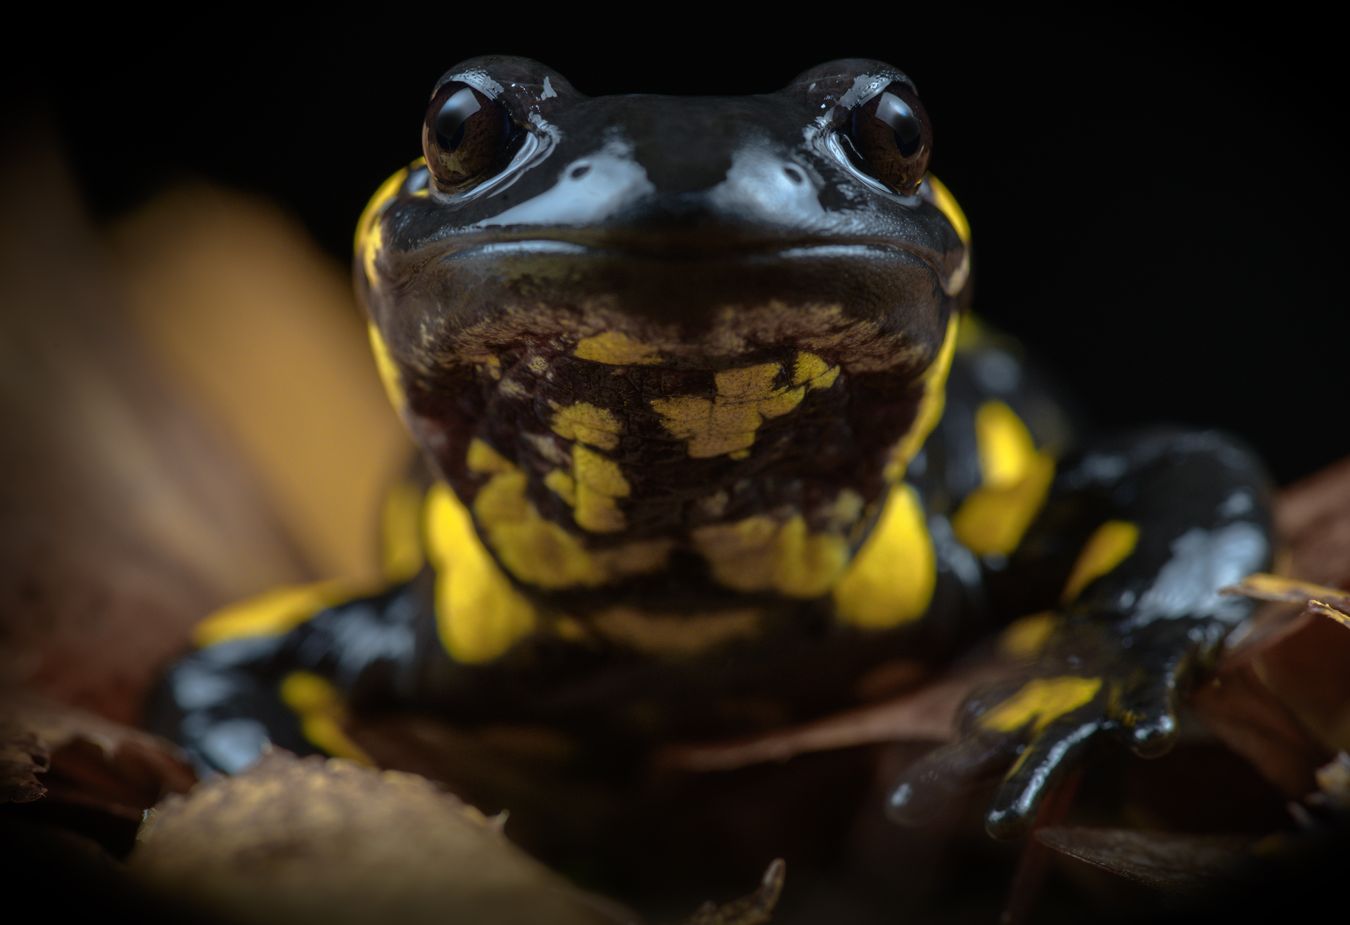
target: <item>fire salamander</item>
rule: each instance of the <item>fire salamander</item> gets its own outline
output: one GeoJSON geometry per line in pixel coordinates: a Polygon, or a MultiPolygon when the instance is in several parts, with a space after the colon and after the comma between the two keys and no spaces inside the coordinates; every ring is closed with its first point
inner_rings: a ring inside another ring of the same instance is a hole
{"type": "Polygon", "coordinates": [[[1251,606],[1216,590],[1271,563],[1270,487],[1260,462],[1229,435],[1167,426],[1085,440],[1015,345],[970,317],[971,229],[951,193],[928,171],[933,130],[910,78],[884,62],[845,59],[810,69],[776,93],[743,97],[585,96],[544,65],[508,56],[465,61],[436,84],[422,130],[423,155],[383,183],[356,229],[355,276],[368,315],[370,344],[388,394],[422,452],[420,474],[395,487],[386,506],[387,585],[371,593],[332,583],[280,590],[213,615],[197,628],[197,648],[172,667],[151,705],[153,724],[183,744],[203,767],[232,772],[252,762],[269,741],[291,750],[363,758],[343,719],[370,709],[427,710],[465,727],[510,721],[562,730],[610,761],[677,740],[748,734],[859,704],[876,669],[901,658],[947,656],[999,627],[1027,657],[1022,675],[967,700],[959,739],[910,767],[891,793],[889,814],[908,823],[958,789],[1003,774],[986,825],[1000,837],[1025,830],[1047,790],[1102,737],[1116,737],[1142,756],[1161,753],[1175,740],[1179,697],[1251,606]]]}

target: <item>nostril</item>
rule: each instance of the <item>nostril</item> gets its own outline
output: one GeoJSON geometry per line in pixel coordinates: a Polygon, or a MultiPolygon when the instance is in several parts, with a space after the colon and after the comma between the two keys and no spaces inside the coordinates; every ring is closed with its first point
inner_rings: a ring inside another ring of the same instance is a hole
{"type": "Polygon", "coordinates": [[[572,168],[569,174],[570,178],[574,180],[578,180],[584,177],[589,172],[591,168],[590,164],[583,163],[577,165],[572,168]]]}
{"type": "Polygon", "coordinates": [[[805,183],[805,177],[800,169],[792,165],[784,166],[784,173],[791,182],[799,185],[805,183]]]}

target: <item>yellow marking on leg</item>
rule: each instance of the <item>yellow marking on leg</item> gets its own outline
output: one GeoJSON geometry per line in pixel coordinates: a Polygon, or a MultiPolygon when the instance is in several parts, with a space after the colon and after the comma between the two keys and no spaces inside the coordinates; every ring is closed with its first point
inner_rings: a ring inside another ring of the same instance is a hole
{"type": "Polygon", "coordinates": [[[975,419],[978,455],[984,484],[1000,487],[1015,484],[1024,478],[1036,455],[1034,441],[1027,427],[1010,407],[1002,401],[986,401],[977,409],[975,419]]]}
{"type": "Polygon", "coordinates": [[[935,358],[923,375],[922,386],[923,392],[915,419],[908,432],[900,439],[892,450],[884,471],[885,479],[897,484],[904,476],[910,463],[941,418],[945,407],[945,388],[956,346],[960,325],[960,314],[951,312],[943,342],[935,358]]]}
{"type": "Polygon", "coordinates": [[[969,245],[971,236],[969,222],[953,195],[935,176],[929,173],[927,180],[933,195],[934,204],[944,215],[952,225],[963,245],[969,245]]]}
{"type": "Polygon", "coordinates": [[[372,766],[376,763],[346,734],[343,725],[347,712],[345,703],[335,687],[319,675],[306,671],[294,671],[284,677],[279,687],[279,698],[298,717],[303,737],[326,754],[372,766]]]}
{"type": "Polygon", "coordinates": [[[621,332],[611,331],[580,339],[574,350],[575,357],[608,365],[622,366],[627,365],[656,365],[662,362],[657,349],[641,342],[621,332]]]}
{"type": "Polygon", "coordinates": [[[1008,625],[999,636],[999,647],[1005,654],[1020,658],[1028,658],[1037,654],[1043,649],[1058,622],[1058,615],[1052,611],[1044,611],[1022,617],[1008,625]]]}
{"type": "Polygon", "coordinates": [[[617,499],[628,496],[631,489],[616,462],[578,443],[573,445],[573,474],[575,481],[576,504],[574,513],[577,524],[584,529],[594,532],[616,532],[625,529],[626,520],[617,503],[617,499]]]}
{"type": "Polygon", "coordinates": [[[651,655],[674,657],[691,656],[725,645],[737,639],[753,639],[759,634],[761,613],[753,608],[689,615],[659,614],[632,607],[620,606],[605,609],[594,615],[590,622],[596,633],[611,641],[651,655]]]}
{"type": "Polygon", "coordinates": [[[451,657],[462,663],[481,663],[497,658],[536,628],[538,621],[536,609],[510,582],[479,539],[467,510],[446,484],[440,482],[430,490],[426,506],[428,557],[436,573],[435,606],[438,634],[444,647],[451,657]]]}
{"type": "Polygon", "coordinates": [[[806,393],[807,385],[775,387],[774,382],[784,370],[779,363],[767,363],[715,373],[715,396],[712,400],[692,395],[653,400],[649,403],[661,418],[663,426],[672,436],[687,441],[687,454],[693,458],[707,458],[724,455],[745,459],[755,440],[757,431],[765,420],[787,414],[799,405],[806,393]]]}
{"type": "Polygon", "coordinates": [[[1009,698],[986,713],[978,721],[986,729],[1003,732],[1016,732],[1031,723],[1033,734],[1041,732],[1055,720],[1092,701],[1100,689],[1103,681],[1099,678],[1063,676],[1031,680],[1009,698]]]}
{"type": "Polygon", "coordinates": [[[833,591],[836,615],[841,622],[865,629],[888,629],[919,618],[927,610],[936,586],[936,556],[918,494],[910,485],[900,485],[890,491],[876,526],[833,591]]]}
{"type": "Polygon", "coordinates": [[[696,549],[705,560],[715,580],[727,587],[741,591],[772,591],[795,598],[818,597],[828,592],[848,565],[848,547],[843,537],[834,534],[809,532],[802,516],[797,514],[783,522],[761,514],[732,523],[704,526],[693,531],[692,538],[696,549]]]}
{"type": "Polygon", "coordinates": [[[421,569],[424,559],[421,541],[421,511],[423,494],[419,486],[411,482],[401,482],[392,487],[384,499],[381,511],[381,536],[382,570],[388,580],[395,583],[410,579],[421,569]]]}
{"type": "Polygon", "coordinates": [[[622,427],[621,423],[611,411],[585,402],[579,402],[565,406],[556,405],[551,425],[553,431],[566,439],[611,451],[618,446],[622,427]]]}
{"type": "Polygon", "coordinates": [[[388,399],[395,408],[401,412],[407,403],[399,370],[391,356],[386,343],[374,322],[370,321],[368,325],[368,336],[380,379],[388,399]]]}
{"type": "Polygon", "coordinates": [[[1083,547],[1067,581],[1062,596],[1062,602],[1068,603],[1076,599],[1086,586],[1096,579],[1109,573],[1133,552],[1138,542],[1139,527],[1133,522],[1114,520],[1102,524],[1089,538],[1083,547]]]}
{"type": "Polygon", "coordinates": [[[952,519],[953,531],[966,547],[980,555],[1009,554],[1016,549],[1046,499],[1054,476],[1055,464],[1052,456],[1037,450],[1029,430],[1012,409],[1002,401],[987,401],[978,408],[975,417],[975,430],[983,483],[963,501],[952,519]]]}
{"type": "Polygon", "coordinates": [[[260,595],[230,604],[207,617],[193,629],[193,641],[199,648],[242,638],[281,635],[304,623],[326,609],[358,594],[350,583],[338,579],[322,582],[274,589],[260,595]]]}

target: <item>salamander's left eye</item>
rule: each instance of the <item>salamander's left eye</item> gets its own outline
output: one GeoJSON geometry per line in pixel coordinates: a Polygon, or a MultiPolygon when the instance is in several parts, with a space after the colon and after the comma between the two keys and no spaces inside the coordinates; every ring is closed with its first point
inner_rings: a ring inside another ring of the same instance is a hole
{"type": "Polygon", "coordinates": [[[932,131],[927,115],[912,88],[903,82],[895,81],[854,109],[839,133],[843,148],[858,169],[884,184],[897,193],[908,195],[916,190],[926,172],[932,145],[932,131]]]}
{"type": "Polygon", "coordinates": [[[460,192],[496,175],[509,161],[519,144],[523,133],[511,117],[505,106],[465,83],[452,81],[440,88],[432,98],[423,127],[423,147],[428,167],[439,188],[446,192],[460,192]]]}

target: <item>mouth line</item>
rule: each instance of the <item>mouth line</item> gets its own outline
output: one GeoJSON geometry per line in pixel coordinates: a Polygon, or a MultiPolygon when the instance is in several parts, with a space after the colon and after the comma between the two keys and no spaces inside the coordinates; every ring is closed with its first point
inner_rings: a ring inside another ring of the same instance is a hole
{"type": "Polygon", "coordinates": [[[919,248],[884,238],[862,237],[829,239],[811,238],[746,241],[698,242],[687,236],[663,240],[609,239],[590,242],[564,237],[541,236],[536,234],[508,239],[454,241],[440,252],[438,260],[472,259],[481,257],[552,256],[683,264],[818,259],[892,261],[923,264],[941,279],[944,275],[935,256],[919,248]]]}

